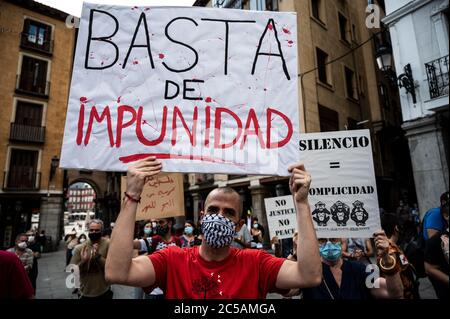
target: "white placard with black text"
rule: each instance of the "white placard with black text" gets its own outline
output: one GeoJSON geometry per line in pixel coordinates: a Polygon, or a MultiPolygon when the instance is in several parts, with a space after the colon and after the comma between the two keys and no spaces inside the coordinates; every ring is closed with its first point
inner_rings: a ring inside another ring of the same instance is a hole
{"type": "Polygon", "coordinates": [[[266,198],[265,201],[266,214],[268,223],[270,238],[277,237],[280,239],[292,238],[293,235],[297,228],[297,223],[296,212],[292,195],[287,196],[283,196],[271,198],[266,198]]]}
{"type": "Polygon", "coordinates": [[[330,238],[365,238],[372,237],[373,233],[381,228],[376,184],[370,135],[370,130],[354,130],[348,131],[302,134],[299,142],[300,160],[305,163],[306,170],[311,174],[312,180],[309,192],[309,200],[313,221],[318,237],[330,238]]]}

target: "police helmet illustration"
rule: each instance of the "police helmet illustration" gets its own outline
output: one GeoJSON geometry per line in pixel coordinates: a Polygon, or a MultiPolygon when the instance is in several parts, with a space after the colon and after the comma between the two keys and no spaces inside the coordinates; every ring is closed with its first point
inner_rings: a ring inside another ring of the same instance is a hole
{"type": "Polygon", "coordinates": [[[368,214],[366,210],[364,208],[364,203],[358,200],[353,203],[353,207],[351,215],[351,219],[355,222],[357,226],[365,226],[365,222],[366,222],[368,218],[368,214]]]}
{"type": "Polygon", "coordinates": [[[331,208],[332,219],[336,222],[338,226],[346,226],[346,222],[348,221],[349,217],[349,210],[350,210],[349,206],[344,203],[340,201],[336,201],[331,208]]]}
{"type": "Polygon", "coordinates": [[[319,226],[326,226],[326,224],[330,218],[330,217],[326,215],[330,215],[330,213],[326,208],[326,204],[320,201],[315,204],[315,208],[313,212],[312,213],[314,222],[315,220],[319,226]]]}

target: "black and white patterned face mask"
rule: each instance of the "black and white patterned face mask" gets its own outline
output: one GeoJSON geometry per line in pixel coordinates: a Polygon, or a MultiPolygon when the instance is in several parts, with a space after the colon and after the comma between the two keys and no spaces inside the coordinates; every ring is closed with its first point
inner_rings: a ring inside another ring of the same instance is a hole
{"type": "Polygon", "coordinates": [[[202,221],[201,229],[205,240],[207,244],[214,248],[221,248],[227,246],[231,244],[235,235],[235,228],[236,224],[229,219],[219,214],[212,214],[210,215],[205,215],[202,221]]]}

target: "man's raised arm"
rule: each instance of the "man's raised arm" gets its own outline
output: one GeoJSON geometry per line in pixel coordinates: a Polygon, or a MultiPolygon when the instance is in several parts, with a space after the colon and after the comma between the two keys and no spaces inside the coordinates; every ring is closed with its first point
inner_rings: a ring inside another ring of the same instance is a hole
{"type": "Polygon", "coordinates": [[[305,169],[304,164],[294,164],[289,167],[289,170],[292,174],[289,182],[291,192],[293,196],[297,212],[297,227],[298,231],[297,254],[297,262],[286,260],[280,270],[277,279],[276,287],[280,289],[287,289],[313,287],[320,284],[322,276],[322,267],[317,239],[311,217],[310,207],[308,201],[308,193],[311,180],[311,176],[305,169]]]}
{"type": "Polygon", "coordinates": [[[109,250],[106,261],[105,274],[106,280],[111,283],[125,284],[130,286],[143,287],[152,285],[155,281],[155,274],[153,265],[147,256],[140,256],[132,259],[133,249],[134,226],[138,201],[142,192],[145,183],[148,178],[157,174],[161,171],[162,165],[155,157],[148,157],[127,170],[126,195],[122,204],[120,213],[116,221],[110,242],[109,250]]]}

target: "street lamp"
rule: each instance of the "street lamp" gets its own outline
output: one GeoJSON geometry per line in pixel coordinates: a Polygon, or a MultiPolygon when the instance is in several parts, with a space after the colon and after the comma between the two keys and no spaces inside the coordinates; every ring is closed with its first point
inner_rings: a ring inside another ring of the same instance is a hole
{"type": "Polygon", "coordinates": [[[379,68],[390,81],[394,85],[400,88],[405,88],[407,93],[411,94],[414,104],[417,103],[416,95],[415,90],[415,85],[410,63],[404,66],[404,72],[398,76],[395,73],[392,68],[393,61],[392,56],[392,50],[390,46],[383,44],[378,47],[378,48],[375,54],[377,64],[379,68]]]}

